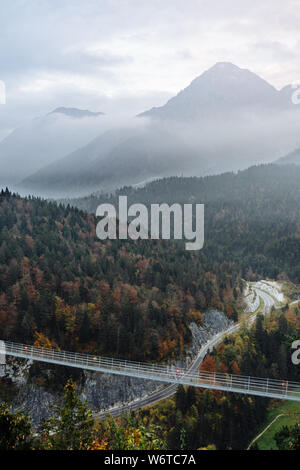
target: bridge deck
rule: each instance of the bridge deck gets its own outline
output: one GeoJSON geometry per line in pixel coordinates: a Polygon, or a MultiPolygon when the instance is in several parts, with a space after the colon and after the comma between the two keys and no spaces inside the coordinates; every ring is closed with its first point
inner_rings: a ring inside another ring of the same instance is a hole
{"type": "Polygon", "coordinates": [[[100,372],[133,377],[142,379],[200,387],[210,389],[281,399],[285,400],[300,401],[300,383],[283,380],[277,380],[219,373],[205,372],[192,372],[187,369],[179,369],[173,366],[164,366],[102,357],[43,348],[15,343],[0,341],[0,353],[25,359],[33,360],[100,372]]]}

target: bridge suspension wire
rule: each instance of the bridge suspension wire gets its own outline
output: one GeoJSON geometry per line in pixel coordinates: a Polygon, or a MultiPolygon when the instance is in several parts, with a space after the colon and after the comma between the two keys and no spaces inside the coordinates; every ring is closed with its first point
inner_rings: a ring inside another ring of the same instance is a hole
{"type": "Polygon", "coordinates": [[[148,380],[179,384],[229,392],[287,400],[300,402],[300,383],[286,380],[276,380],[268,378],[261,378],[213,372],[199,371],[197,373],[188,369],[180,369],[175,366],[167,366],[110,358],[44,348],[28,345],[10,342],[0,341],[0,353],[10,356],[37,361],[72,367],[99,372],[126,376],[148,380]]]}

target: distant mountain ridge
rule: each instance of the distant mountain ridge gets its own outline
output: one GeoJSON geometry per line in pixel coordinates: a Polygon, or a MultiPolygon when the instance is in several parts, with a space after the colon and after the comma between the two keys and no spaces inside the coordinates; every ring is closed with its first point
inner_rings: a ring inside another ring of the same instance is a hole
{"type": "Polygon", "coordinates": [[[76,108],[59,107],[57,108],[48,114],[63,114],[67,116],[76,118],[91,117],[95,117],[100,116],[105,114],[102,112],[92,112],[88,110],[83,110],[76,108]]]}
{"type": "Polygon", "coordinates": [[[51,162],[58,160],[76,149],[86,144],[97,135],[101,132],[101,121],[103,117],[101,113],[93,113],[89,111],[84,111],[73,108],[59,108],[46,115],[33,119],[21,127],[17,128],[0,142],[0,183],[5,186],[16,185],[23,179],[51,162]]]}
{"type": "MultiPolygon", "coordinates": [[[[24,191],[48,197],[74,197],[88,194],[97,190],[104,191],[114,190],[125,185],[134,185],[150,179],[171,176],[200,176],[244,169],[252,165],[271,162],[295,148],[300,147],[300,136],[299,127],[300,107],[295,106],[292,101],[292,88],[288,86],[279,91],[274,87],[254,73],[227,62],[220,62],[192,81],[190,85],[175,96],[163,106],[144,112],[129,123],[125,122],[105,132],[98,132],[93,141],[83,143],[35,170],[23,177],[21,186],[24,191]]],[[[72,122],[92,122],[91,118],[85,119],[72,119],[57,112],[47,117],[62,116],[72,122]]],[[[78,112],[63,110],[69,114],[78,112]]],[[[101,115],[92,119],[102,119],[101,115]]]]}
{"type": "Polygon", "coordinates": [[[165,119],[174,119],[181,120],[198,118],[213,114],[222,115],[234,110],[243,108],[278,109],[290,108],[292,105],[290,96],[286,97],[286,90],[289,86],[281,91],[279,91],[267,82],[254,73],[246,69],[242,69],[233,64],[221,61],[192,81],[190,85],[168,101],[165,105],[157,108],[153,108],[138,115],[141,117],[145,117],[165,119]]]}
{"type": "Polygon", "coordinates": [[[283,157],[279,158],[275,163],[280,165],[291,164],[300,165],[300,148],[296,150],[283,157]]]}
{"type": "MultiPolygon", "coordinates": [[[[51,191],[46,194],[50,198],[53,192],[62,197],[65,191],[74,196],[101,189],[107,191],[116,189],[123,182],[129,185],[138,183],[149,178],[165,176],[169,175],[170,159],[172,157],[172,168],[175,174],[180,174],[182,170],[182,162],[186,154],[195,161],[200,160],[192,149],[177,136],[170,135],[167,131],[150,128],[144,129],[119,129],[112,131],[108,131],[95,139],[86,146],[49,165],[22,181],[22,188],[33,188],[38,193],[47,187],[51,191]]],[[[190,175],[194,171],[191,163],[186,162],[190,175]]]]}

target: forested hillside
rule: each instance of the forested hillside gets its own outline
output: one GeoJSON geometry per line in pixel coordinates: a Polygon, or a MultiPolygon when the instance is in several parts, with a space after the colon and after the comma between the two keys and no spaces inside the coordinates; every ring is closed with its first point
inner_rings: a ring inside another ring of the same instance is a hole
{"type": "MultiPolygon", "coordinates": [[[[180,450],[213,449],[246,449],[265,419],[269,405],[276,410],[279,401],[256,397],[197,388],[179,386],[175,396],[156,405],[116,419],[108,417],[96,426],[90,411],[76,395],[76,390],[72,381],[68,381],[65,387],[65,392],[62,402],[56,409],[57,414],[45,423],[39,436],[32,431],[29,419],[18,411],[14,412],[3,404],[0,408],[0,425],[6,430],[0,437],[0,449],[55,449],[126,450],[159,449],[180,450]]],[[[291,344],[295,337],[299,337],[300,329],[300,310],[296,307],[292,309],[286,308],[267,317],[260,316],[256,324],[249,328],[245,326],[240,332],[230,336],[207,357],[201,366],[202,370],[216,371],[224,373],[267,375],[276,379],[285,377],[291,380],[300,380],[298,366],[293,366],[290,360],[291,344]]],[[[299,426],[289,429],[283,428],[276,437],[281,449],[299,449],[299,426]]]]}
{"type": "Polygon", "coordinates": [[[230,263],[233,269],[239,271],[242,277],[250,280],[268,277],[283,279],[289,278],[296,283],[300,283],[300,167],[269,165],[262,165],[238,172],[200,178],[189,178],[175,177],[158,180],[138,189],[124,188],[111,196],[97,195],[71,201],[76,206],[94,214],[98,205],[103,202],[110,202],[117,204],[118,195],[128,195],[128,204],[135,202],[146,204],[159,203],[205,203],[205,244],[202,254],[212,263],[230,263]]]}
{"type": "MultiPolygon", "coordinates": [[[[22,198],[6,190],[0,193],[0,338],[99,354],[142,360],[159,361],[182,356],[191,338],[189,324],[194,321],[201,323],[201,313],[212,307],[221,309],[235,321],[238,316],[238,301],[243,285],[241,278],[252,280],[264,277],[292,280],[299,283],[300,273],[299,209],[300,205],[300,170],[291,167],[261,166],[240,173],[204,178],[174,178],[155,182],[141,189],[126,188],[118,194],[128,194],[130,202],[152,203],[157,202],[205,202],[206,239],[204,249],[198,252],[187,252],[183,243],[157,240],[135,241],[101,241],[95,236],[96,217],[78,208],[32,198],[22,198]]],[[[183,448],[194,449],[212,445],[219,449],[244,448],[265,420],[268,400],[215,392],[181,388],[176,397],[134,417],[135,429],[161,427],[161,435],[168,448],[183,448]]],[[[230,337],[202,364],[202,368],[230,373],[300,380],[298,370],[292,367],[289,355],[292,340],[299,336],[299,311],[286,309],[264,321],[261,317],[251,330],[243,329],[240,334],[230,337]]],[[[76,201],[82,208],[88,205],[93,212],[97,204],[105,201],[116,203],[118,195],[76,201]]],[[[35,365],[31,370],[31,375],[43,376],[35,365]]]]}
{"type": "Polygon", "coordinates": [[[56,345],[67,350],[78,350],[142,360],[158,360],[169,357],[179,357],[192,336],[188,326],[191,321],[201,322],[201,312],[212,306],[225,310],[234,319],[236,315],[235,299],[239,289],[239,273],[231,263],[216,261],[200,252],[192,253],[184,251],[184,247],[169,242],[153,241],[112,241],[102,242],[95,237],[96,220],[93,215],[89,215],[75,208],[65,207],[37,199],[23,199],[7,190],[0,194],[0,338],[44,345],[56,345]]]}
{"type": "MultiPolygon", "coordinates": [[[[185,449],[195,449],[213,445],[218,449],[245,449],[252,439],[256,435],[260,425],[264,422],[270,401],[264,398],[235,394],[189,387],[180,386],[175,398],[161,403],[155,408],[143,410],[136,414],[136,423],[143,423],[147,426],[160,424],[164,430],[164,435],[170,449],[179,449],[184,437],[185,449]]],[[[292,342],[300,335],[300,312],[299,308],[290,309],[286,308],[280,312],[276,312],[264,318],[259,316],[255,325],[250,328],[245,327],[238,333],[229,337],[215,349],[213,354],[207,356],[201,366],[201,370],[216,371],[229,374],[248,375],[278,379],[300,380],[300,373],[299,366],[294,366],[291,360],[292,342]]],[[[273,408],[281,402],[273,400],[273,408]]]]}
{"type": "Polygon", "coordinates": [[[270,277],[300,282],[300,240],[299,236],[300,168],[269,166],[255,167],[242,172],[202,178],[172,178],[154,182],[141,189],[126,188],[113,196],[90,197],[74,203],[93,212],[100,202],[107,201],[115,203],[119,194],[128,194],[129,202],[153,203],[158,202],[205,202],[205,247],[200,252],[188,253],[180,243],[156,241],[100,241],[95,237],[96,218],[78,209],[36,199],[24,199],[3,190],[0,201],[0,333],[2,338],[44,344],[49,341],[63,348],[141,359],[159,360],[167,356],[179,356],[190,339],[189,323],[193,320],[201,322],[201,312],[210,307],[223,308],[232,319],[237,319],[236,302],[240,288],[239,278],[253,279],[270,277]]]}

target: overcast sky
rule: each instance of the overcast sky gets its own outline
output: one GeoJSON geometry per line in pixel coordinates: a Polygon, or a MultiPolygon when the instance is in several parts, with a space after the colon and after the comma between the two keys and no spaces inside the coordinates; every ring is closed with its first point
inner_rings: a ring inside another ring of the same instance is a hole
{"type": "Polygon", "coordinates": [[[10,129],[33,117],[44,114],[58,106],[71,106],[112,113],[136,114],[150,107],[164,104],[167,99],[189,84],[194,78],[219,61],[230,61],[241,67],[250,69],[279,88],[300,78],[300,0],[83,0],[0,0],[0,80],[5,81],[7,90],[7,105],[0,105],[0,135],[10,129]]]}

